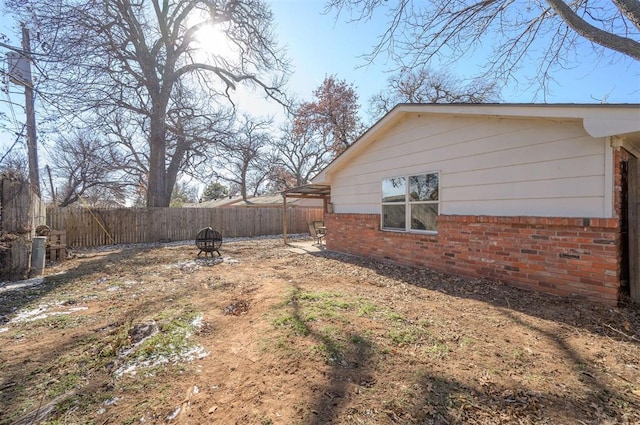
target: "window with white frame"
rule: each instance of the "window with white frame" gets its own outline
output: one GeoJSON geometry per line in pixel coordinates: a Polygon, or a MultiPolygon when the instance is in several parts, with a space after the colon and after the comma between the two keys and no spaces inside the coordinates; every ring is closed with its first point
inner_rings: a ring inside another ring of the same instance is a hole
{"type": "Polygon", "coordinates": [[[382,181],[382,228],[386,230],[436,232],[436,221],[439,211],[439,172],[428,173],[389,178],[382,181]]]}

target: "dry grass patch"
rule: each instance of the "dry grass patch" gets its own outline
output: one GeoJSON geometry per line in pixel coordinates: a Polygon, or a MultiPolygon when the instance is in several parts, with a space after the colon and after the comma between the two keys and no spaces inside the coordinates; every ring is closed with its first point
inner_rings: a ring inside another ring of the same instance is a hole
{"type": "Polygon", "coordinates": [[[210,423],[229,424],[470,424],[640,423],[640,313],[634,308],[611,308],[527,292],[482,280],[467,279],[331,253],[295,254],[275,238],[224,242],[221,259],[198,259],[196,246],[119,247],[112,250],[83,252],[78,258],[47,268],[45,280],[21,287],[0,287],[0,424],[210,423]]]}

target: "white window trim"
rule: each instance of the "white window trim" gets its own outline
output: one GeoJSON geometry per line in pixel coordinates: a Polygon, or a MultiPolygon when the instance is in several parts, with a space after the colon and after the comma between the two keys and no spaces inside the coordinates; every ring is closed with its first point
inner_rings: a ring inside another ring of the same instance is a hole
{"type": "Polygon", "coordinates": [[[432,170],[434,171],[418,172],[402,175],[389,176],[382,179],[380,183],[380,229],[385,232],[408,233],[413,233],[431,235],[439,234],[437,230],[423,230],[411,229],[411,210],[410,205],[423,204],[437,204],[438,208],[438,217],[440,214],[441,192],[441,170],[432,170]],[[438,201],[409,201],[409,180],[411,176],[427,175],[430,174],[438,174],[438,201]],[[405,186],[405,201],[401,203],[399,202],[382,202],[383,195],[382,190],[383,181],[396,178],[404,178],[406,183],[405,186]],[[386,205],[392,206],[395,205],[405,205],[405,228],[404,230],[396,228],[384,228],[384,217],[383,206],[386,205]]]}

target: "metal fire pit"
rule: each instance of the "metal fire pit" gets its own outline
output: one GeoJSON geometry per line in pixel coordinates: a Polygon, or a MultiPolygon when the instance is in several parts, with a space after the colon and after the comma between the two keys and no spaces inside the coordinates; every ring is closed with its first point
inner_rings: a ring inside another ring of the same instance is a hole
{"type": "Polygon", "coordinates": [[[221,233],[209,227],[199,230],[196,239],[196,245],[200,250],[198,256],[204,252],[206,256],[209,252],[213,258],[213,251],[218,252],[218,256],[221,256],[219,249],[222,244],[222,238],[221,233]]]}

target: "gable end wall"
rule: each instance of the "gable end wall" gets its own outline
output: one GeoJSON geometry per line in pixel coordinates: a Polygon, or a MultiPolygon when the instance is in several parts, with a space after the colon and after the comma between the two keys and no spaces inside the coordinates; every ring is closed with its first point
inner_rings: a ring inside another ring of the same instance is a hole
{"type": "Polygon", "coordinates": [[[335,213],[380,213],[381,183],[386,178],[436,171],[440,173],[440,213],[450,215],[482,215],[571,217],[612,217],[611,182],[612,149],[607,138],[594,138],[588,135],[579,120],[503,119],[493,117],[413,116],[400,121],[332,174],[329,181],[335,213]]]}

